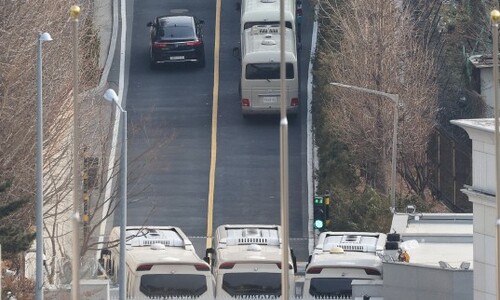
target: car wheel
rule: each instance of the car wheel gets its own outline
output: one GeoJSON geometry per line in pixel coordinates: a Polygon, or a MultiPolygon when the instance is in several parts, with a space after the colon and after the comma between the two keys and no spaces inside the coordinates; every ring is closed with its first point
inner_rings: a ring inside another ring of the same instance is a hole
{"type": "Polygon", "coordinates": [[[206,64],[205,60],[205,56],[204,55],[201,57],[202,58],[198,60],[198,67],[203,68],[204,68],[206,64]]]}
{"type": "Polygon", "coordinates": [[[152,70],[156,70],[158,67],[158,65],[155,61],[151,60],[150,61],[150,67],[152,70]]]}
{"type": "Polygon", "coordinates": [[[149,56],[149,62],[150,68],[154,70],[155,69],[157,69],[157,65],[158,65],[155,60],[152,53],[152,49],[150,47],[149,56]]]}

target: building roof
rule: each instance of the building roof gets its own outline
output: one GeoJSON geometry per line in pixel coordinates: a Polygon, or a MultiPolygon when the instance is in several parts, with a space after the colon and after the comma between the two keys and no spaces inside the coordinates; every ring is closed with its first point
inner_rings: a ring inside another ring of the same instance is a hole
{"type": "Polygon", "coordinates": [[[394,213],[391,231],[400,234],[402,242],[402,248],[406,249],[410,257],[410,263],[453,268],[459,268],[467,265],[467,268],[471,268],[473,261],[473,215],[468,213],[464,214],[446,213],[394,213]],[[462,265],[463,261],[467,264],[462,265]]]}
{"type": "Polygon", "coordinates": [[[482,54],[480,55],[474,55],[469,57],[469,61],[477,68],[492,68],[493,66],[493,58],[491,54],[482,54]]]}

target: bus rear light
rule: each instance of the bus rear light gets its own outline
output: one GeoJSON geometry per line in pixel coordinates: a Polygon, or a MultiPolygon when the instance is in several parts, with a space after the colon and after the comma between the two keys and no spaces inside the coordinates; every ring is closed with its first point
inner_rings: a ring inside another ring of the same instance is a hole
{"type": "Polygon", "coordinates": [[[297,106],[299,106],[299,99],[297,98],[292,98],[291,101],[291,105],[292,107],[297,106]]]}
{"type": "Polygon", "coordinates": [[[210,271],[210,269],[208,265],[204,264],[195,264],[194,267],[195,267],[197,271],[210,271]]]}
{"type": "Polygon", "coordinates": [[[137,271],[147,271],[151,270],[152,266],[154,265],[152,264],[142,264],[144,265],[139,265],[136,270],[137,271]]]}
{"type": "Polygon", "coordinates": [[[234,267],[235,263],[228,262],[226,263],[222,263],[219,267],[219,269],[232,269],[234,267]]]}
{"type": "Polygon", "coordinates": [[[241,100],[241,106],[244,107],[248,107],[250,106],[250,102],[249,99],[244,98],[242,99],[241,100]]]}
{"type": "Polygon", "coordinates": [[[322,272],[322,268],[320,267],[314,267],[307,269],[306,273],[309,274],[320,274],[322,272]]]}

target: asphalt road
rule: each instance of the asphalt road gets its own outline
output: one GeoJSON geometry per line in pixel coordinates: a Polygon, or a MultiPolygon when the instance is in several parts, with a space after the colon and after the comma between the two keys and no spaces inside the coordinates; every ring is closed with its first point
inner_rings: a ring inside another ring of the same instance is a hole
{"type": "MultiPolygon", "coordinates": [[[[128,225],[172,225],[181,227],[186,234],[191,237],[200,255],[204,253],[207,224],[207,209],[211,152],[213,75],[216,1],[196,0],[173,0],[167,1],[141,0],[128,3],[128,26],[126,92],[126,108],[128,112],[129,179],[128,188],[128,225]],[[204,34],[207,65],[202,69],[192,66],[172,66],[153,71],[148,65],[149,31],[145,24],[158,15],[171,13],[180,10],[192,14],[205,21],[204,34]]],[[[236,1],[222,1],[220,56],[220,77],[217,124],[217,152],[216,159],[213,227],[223,224],[280,224],[280,175],[279,116],[244,119],[241,115],[238,92],[240,63],[232,54],[233,47],[239,44],[239,13],[236,9],[236,1]]],[[[307,260],[307,199],[306,162],[306,87],[313,11],[308,2],[304,1],[304,19],[302,29],[303,48],[300,55],[301,105],[300,114],[289,121],[289,160],[290,230],[291,244],[300,260],[307,260]]],[[[120,218],[115,218],[115,226],[120,218]]]]}

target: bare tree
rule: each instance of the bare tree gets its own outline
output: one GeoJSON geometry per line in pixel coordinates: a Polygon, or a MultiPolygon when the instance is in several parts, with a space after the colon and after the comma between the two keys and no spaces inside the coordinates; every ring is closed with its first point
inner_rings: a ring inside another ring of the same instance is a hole
{"type": "MultiPolygon", "coordinates": [[[[434,125],[437,108],[437,100],[436,75],[433,50],[417,38],[414,21],[408,11],[394,0],[374,0],[367,5],[366,1],[356,0],[344,1],[320,1],[322,27],[321,25],[320,40],[326,50],[319,53],[317,58],[319,65],[323,66],[328,80],[394,94],[398,94],[402,105],[399,109],[400,116],[398,122],[398,170],[408,184],[418,193],[422,193],[422,187],[415,184],[423,174],[418,171],[426,165],[426,148],[429,135],[434,125]]],[[[349,148],[356,158],[356,162],[365,172],[368,182],[379,190],[387,191],[392,142],[394,103],[388,98],[331,86],[323,99],[331,133],[337,135],[349,148]]]]}
{"type": "MultiPolygon", "coordinates": [[[[43,45],[44,169],[44,228],[36,229],[44,231],[47,283],[54,284],[61,282],[61,273],[71,256],[72,172],[72,143],[71,136],[73,115],[72,96],[72,41],[68,2],[60,0],[47,1],[39,0],[32,1],[22,0],[18,1],[0,0],[0,109],[0,173],[5,178],[14,178],[8,197],[30,195],[32,200],[28,206],[9,217],[7,221],[22,224],[30,231],[34,226],[36,82],[36,45],[39,32],[48,31],[54,40],[43,45]]],[[[102,96],[107,87],[95,88],[99,81],[101,74],[98,64],[99,47],[98,32],[92,22],[93,0],[84,0],[79,2],[82,12],[79,18],[80,72],[80,111],[75,113],[81,120],[82,143],[79,155],[82,165],[86,162],[98,162],[98,164],[86,164],[88,172],[92,171],[95,180],[87,188],[88,200],[82,199],[80,210],[88,216],[85,221],[81,244],[81,255],[95,257],[95,251],[103,240],[99,238],[101,224],[113,215],[118,202],[117,187],[110,184],[118,174],[119,153],[114,161],[109,162],[109,154],[117,149],[111,149],[111,121],[114,116],[112,106],[103,101],[102,96]]],[[[158,144],[152,144],[134,160],[130,161],[129,196],[135,196],[143,192],[134,188],[134,182],[153,159],[159,149],[169,141],[169,134],[165,133],[165,139],[158,144]]],[[[129,127],[129,136],[149,121],[146,113],[142,121],[129,127]]],[[[7,197],[1,197],[0,204],[7,201],[7,197]]]]}

